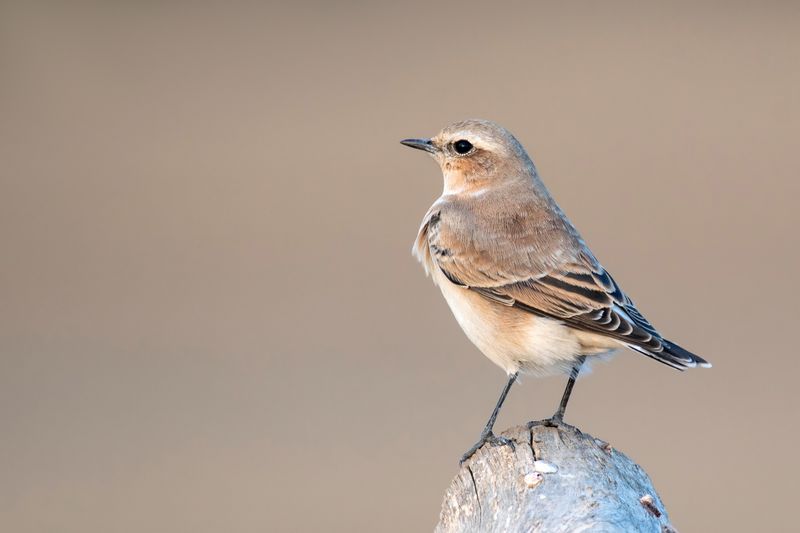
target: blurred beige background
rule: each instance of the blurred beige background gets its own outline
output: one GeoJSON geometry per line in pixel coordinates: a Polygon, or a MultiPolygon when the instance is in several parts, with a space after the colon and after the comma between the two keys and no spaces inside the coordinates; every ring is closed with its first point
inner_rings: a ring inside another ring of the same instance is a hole
{"type": "MultiPolygon", "coordinates": [[[[67,5],[1,4],[0,16],[0,529],[17,532],[430,531],[460,454],[473,443],[505,380],[503,374],[471,346],[409,252],[421,218],[442,187],[434,162],[397,144],[403,137],[432,135],[448,122],[469,117],[493,118],[511,129],[530,150],[546,183],[603,262],[664,333],[714,362],[713,370],[678,373],[628,351],[600,366],[576,388],[567,419],[626,452],[648,470],[680,531],[787,531],[795,528],[798,420],[797,282],[800,175],[800,9],[796,3],[733,4],[481,3],[302,3],[294,6],[121,2],[67,5]]],[[[543,417],[554,410],[565,379],[526,380],[513,391],[497,427],[543,417]]]]}

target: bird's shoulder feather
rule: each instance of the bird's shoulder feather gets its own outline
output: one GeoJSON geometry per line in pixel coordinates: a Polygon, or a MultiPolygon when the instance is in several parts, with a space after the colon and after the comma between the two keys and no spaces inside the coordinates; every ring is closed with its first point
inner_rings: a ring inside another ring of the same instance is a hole
{"type": "Polygon", "coordinates": [[[542,200],[525,195],[506,195],[504,200],[485,198],[493,192],[488,192],[483,197],[442,197],[433,205],[424,218],[415,246],[417,258],[436,265],[463,284],[482,287],[496,287],[546,274],[564,262],[572,259],[581,244],[580,237],[566,218],[555,212],[542,200]]]}

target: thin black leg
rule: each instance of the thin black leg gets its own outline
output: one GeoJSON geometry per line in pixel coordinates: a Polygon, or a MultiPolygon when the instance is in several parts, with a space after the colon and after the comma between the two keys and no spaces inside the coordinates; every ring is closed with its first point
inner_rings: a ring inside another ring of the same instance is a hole
{"type": "Polygon", "coordinates": [[[479,449],[488,442],[494,445],[509,445],[514,450],[514,445],[512,441],[503,437],[498,437],[493,434],[493,427],[500,410],[511,388],[518,376],[518,372],[509,376],[509,380],[504,387],[491,415],[482,431],[478,442],[463,455],[461,459],[461,464],[466,461],[479,449]]]}
{"type": "Polygon", "coordinates": [[[567,405],[575,383],[586,357],[587,356],[580,356],[571,371],[568,382],[561,399],[558,409],[551,419],[551,421],[557,424],[562,422],[567,405]]]}

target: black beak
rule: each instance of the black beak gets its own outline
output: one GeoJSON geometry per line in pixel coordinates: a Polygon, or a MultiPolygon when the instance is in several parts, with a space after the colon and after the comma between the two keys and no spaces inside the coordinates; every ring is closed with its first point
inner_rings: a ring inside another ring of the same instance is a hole
{"type": "Polygon", "coordinates": [[[436,148],[430,139],[406,139],[399,142],[404,145],[431,153],[436,153],[436,148]]]}

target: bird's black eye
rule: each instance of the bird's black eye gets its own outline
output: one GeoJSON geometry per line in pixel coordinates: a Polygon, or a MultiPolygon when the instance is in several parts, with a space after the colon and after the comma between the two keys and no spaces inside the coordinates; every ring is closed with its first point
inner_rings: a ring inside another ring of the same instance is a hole
{"type": "Polygon", "coordinates": [[[473,145],[468,141],[463,139],[457,141],[453,144],[454,150],[459,154],[465,154],[469,152],[473,149],[473,145]]]}

